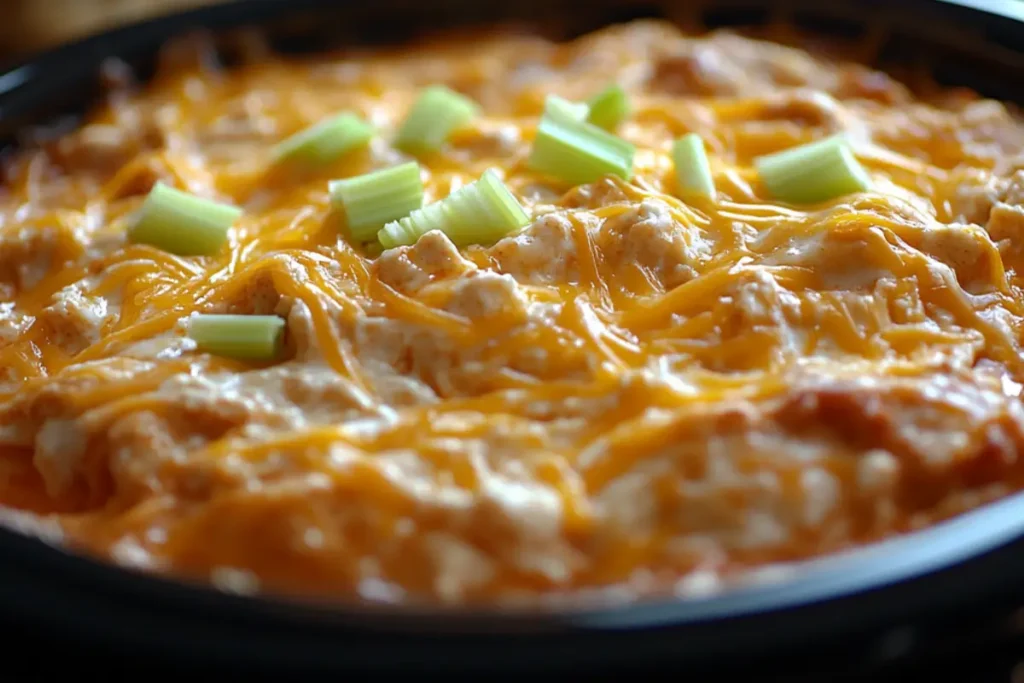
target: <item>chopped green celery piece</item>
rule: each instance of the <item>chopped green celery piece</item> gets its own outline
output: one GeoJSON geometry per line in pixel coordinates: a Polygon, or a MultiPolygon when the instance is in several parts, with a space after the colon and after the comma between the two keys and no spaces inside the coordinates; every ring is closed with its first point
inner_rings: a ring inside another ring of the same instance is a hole
{"type": "Polygon", "coordinates": [[[387,223],[377,234],[378,241],[385,249],[389,249],[404,245],[414,244],[421,236],[432,230],[443,230],[447,221],[443,205],[441,200],[418,209],[405,218],[387,223]]]}
{"type": "Polygon", "coordinates": [[[632,144],[590,123],[576,120],[561,111],[548,109],[541,120],[528,163],[529,167],[538,172],[553,176],[575,185],[593,182],[607,174],[616,175],[627,181],[632,177],[632,167],[635,148],[632,144]]]}
{"type": "Polygon", "coordinates": [[[384,224],[403,217],[422,206],[424,189],[418,163],[410,162],[389,168],[350,178],[330,181],[329,192],[333,203],[344,209],[351,234],[360,243],[374,240],[378,231],[384,224]]]}
{"type": "Polygon", "coordinates": [[[493,242],[529,223],[529,217],[516,199],[493,170],[489,169],[476,181],[460,188],[444,199],[414,211],[407,217],[388,223],[378,233],[379,242],[386,248],[413,244],[424,234],[432,230],[441,230],[458,246],[493,242]]]}
{"type": "Polygon", "coordinates": [[[352,113],[344,113],[329,118],[289,137],[276,146],[274,152],[275,160],[317,165],[329,163],[349,152],[368,143],[373,136],[374,130],[372,126],[352,113]]]}
{"type": "Polygon", "coordinates": [[[478,105],[470,99],[443,86],[430,86],[421,92],[399,130],[394,144],[399,149],[411,154],[421,154],[439,150],[452,132],[468,123],[479,111],[478,105]]]}
{"type": "Polygon", "coordinates": [[[544,115],[546,115],[550,112],[560,113],[573,119],[581,121],[586,120],[590,109],[586,103],[574,102],[556,95],[548,95],[545,99],[544,115]]]}
{"type": "Polygon", "coordinates": [[[132,242],[148,244],[174,254],[185,256],[198,255],[211,255],[217,253],[225,242],[229,228],[243,214],[240,208],[199,197],[170,187],[160,181],[153,186],[127,235],[132,242]]]}
{"type": "Polygon", "coordinates": [[[696,133],[690,133],[674,142],[672,152],[676,175],[677,190],[681,196],[699,196],[711,199],[715,193],[714,182],[711,173],[708,159],[702,139],[696,133]]]}
{"type": "Polygon", "coordinates": [[[195,341],[199,350],[216,355],[242,360],[272,360],[280,353],[285,325],[285,321],[280,317],[269,315],[193,314],[189,321],[189,337],[195,341]]]}
{"type": "Polygon", "coordinates": [[[613,130],[630,114],[630,106],[627,94],[619,85],[611,85],[590,99],[588,103],[589,107],[588,121],[606,130],[613,130]]]}
{"type": "Polygon", "coordinates": [[[870,189],[872,183],[867,173],[854,156],[847,140],[841,134],[818,141],[761,157],[755,160],[755,165],[765,186],[774,198],[793,204],[810,204],[822,202],[845,195],[870,189]]]}

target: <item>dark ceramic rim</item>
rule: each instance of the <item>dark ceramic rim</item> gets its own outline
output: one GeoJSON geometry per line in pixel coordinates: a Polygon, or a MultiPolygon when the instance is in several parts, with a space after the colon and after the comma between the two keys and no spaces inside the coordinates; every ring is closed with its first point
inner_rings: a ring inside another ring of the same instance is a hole
{"type": "MultiPolygon", "coordinates": [[[[67,590],[124,603],[157,604],[167,609],[222,616],[228,622],[243,626],[246,621],[349,629],[369,633],[522,634],[581,632],[619,633],[636,630],[699,625],[794,612],[803,607],[838,601],[851,610],[861,600],[884,612],[889,597],[930,577],[946,586],[958,574],[976,582],[968,592],[949,590],[966,599],[1017,585],[1024,558],[1024,494],[1016,494],[920,532],[800,565],[796,579],[742,587],[710,597],[552,612],[521,612],[499,609],[428,608],[344,603],[314,604],[269,596],[249,597],[226,594],[201,585],[175,581],[95,562],[10,530],[0,528],[0,555],[10,576],[39,583],[58,582],[67,590]],[[982,561],[1000,552],[1000,563],[982,561]]],[[[172,36],[199,26],[216,30],[267,22],[295,12],[317,10],[333,4],[326,0],[244,0],[171,15],[102,34],[42,54],[0,76],[0,121],[30,114],[41,100],[95,72],[101,59],[112,54],[127,55],[150,51],[172,36]]],[[[994,19],[1024,45],[1024,8],[982,0],[908,0],[907,5],[931,12],[945,8],[974,25],[994,19]]],[[[944,596],[933,593],[900,603],[909,609],[941,604],[944,596]]],[[[17,582],[0,591],[0,602],[17,598],[17,582]]]]}

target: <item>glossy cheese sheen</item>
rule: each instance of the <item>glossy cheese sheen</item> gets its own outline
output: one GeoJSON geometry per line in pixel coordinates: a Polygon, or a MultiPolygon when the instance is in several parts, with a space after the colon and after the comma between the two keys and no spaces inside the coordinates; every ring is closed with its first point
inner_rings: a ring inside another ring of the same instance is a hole
{"type": "Polygon", "coordinates": [[[807,559],[922,527],[1020,488],[1024,419],[1020,402],[1024,197],[1024,127],[1005,106],[958,91],[916,99],[905,86],[867,68],[725,33],[688,37],[665,23],[615,26],[564,45],[508,34],[452,39],[384,53],[325,56],[301,62],[268,59],[225,73],[171,48],[156,79],[139,92],[115,91],[80,129],[8,160],[0,201],[0,502],[36,515],[40,529],[89,554],[165,574],[206,580],[226,589],[395,601],[545,604],[707,592],[764,567],[807,559]],[[531,217],[528,227],[493,244],[459,249],[438,232],[383,255],[352,246],[342,215],[331,209],[326,183],[410,160],[388,144],[421,87],[443,84],[479,102],[482,112],[437,153],[422,156],[427,202],[436,201],[495,167],[531,217]],[[572,187],[529,173],[526,163],[546,94],[583,102],[614,80],[629,93],[632,113],[616,132],[637,147],[633,177],[572,187]],[[873,190],[806,207],[773,203],[753,170],[755,157],[843,132],[872,178],[873,190]],[[156,181],[245,209],[222,252],[184,258],[124,240],[131,216],[156,181]],[[277,314],[288,320],[285,361],[254,366],[200,354],[185,333],[191,313],[277,314]],[[270,162],[278,141],[342,110],[359,114],[382,132],[369,146],[321,169],[285,168],[270,162]],[[692,131],[705,140],[718,197],[685,203],[673,197],[672,141],[692,131]]]}

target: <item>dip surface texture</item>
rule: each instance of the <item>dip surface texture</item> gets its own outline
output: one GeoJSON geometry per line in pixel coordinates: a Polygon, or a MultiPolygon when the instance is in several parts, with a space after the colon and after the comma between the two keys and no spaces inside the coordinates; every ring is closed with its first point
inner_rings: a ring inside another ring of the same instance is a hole
{"type": "Polygon", "coordinates": [[[689,37],[668,24],[637,21],[561,44],[503,33],[295,61],[268,57],[232,70],[219,69],[202,50],[167,49],[157,77],[143,88],[118,87],[75,131],[5,159],[0,209],[0,516],[94,557],[234,590],[406,602],[562,604],[568,600],[699,594],[768,566],[807,559],[920,528],[1015,491],[1024,483],[1021,337],[1024,311],[1024,125],[1004,105],[960,91],[918,95],[882,72],[726,32],[689,37]],[[436,153],[420,157],[427,201],[439,200],[494,167],[531,216],[528,227],[491,244],[458,248],[440,231],[384,253],[354,245],[326,183],[411,160],[390,143],[420,89],[438,83],[475,99],[482,111],[436,153]],[[615,132],[637,146],[632,181],[610,177],[574,188],[528,171],[527,161],[546,94],[581,102],[615,81],[628,92],[633,111],[615,132]],[[753,166],[754,158],[842,132],[872,179],[872,190],[808,207],[773,202],[753,166]],[[245,210],[217,255],[181,257],[125,239],[133,216],[156,181],[245,210]],[[255,365],[199,353],[186,331],[195,313],[277,314],[287,321],[286,351],[277,362],[255,365]],[[342,110],[360,114],[379,131],[369,145],[317,170],[272,165],[271,150],[282,139],[342,110]],[[670,144],[690,131],[704,138],[718,195],[713,201],[676,199],[670,144]]]}

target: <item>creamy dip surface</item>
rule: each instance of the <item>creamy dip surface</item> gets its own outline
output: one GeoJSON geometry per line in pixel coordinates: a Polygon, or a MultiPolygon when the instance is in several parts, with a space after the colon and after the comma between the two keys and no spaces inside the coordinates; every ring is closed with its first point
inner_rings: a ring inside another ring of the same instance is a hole
{"type": "Polygon", "coordinates": [[[226,590],[383,601],[552,605],[574,601],[702,594],[757,572],[913,531],[1016,491],[1024,484],[1021,338],[1024,310],[1024,124],[1006,105],[962,91],[919,94],[879,71],[724,31],[691,37],[664,22],[617,25],[564,44],[508,32],[427,42],[397,50],[324,55],[299,61],[266,56],[232,70],[219,69],[202,47],[167,50],[156,78],[141,88],[123,82],[75,131],[5,158],[0,208],[0,519],[91,556],[164,575],[210,582],[226,590]],[[494,167],[531,217],[529,226],[494,243],[458,248],[441,232],[428,232],[416,244],[380,252],[355,245],[327,193],[327,182],[411,159],[388,143],[421,88],[442,83],[478,102],[482,113],[421,162],[428,201],[440,199],[494,167]],[[613,81],[628,91],[633,111],[616,133],[637,146],[633,177],[569,186],[529,171],[526,162],[547,94],[583,101],[613,81]],[[773,202],[755,171],[753,158],[842,132],[872,180],[872,189],[808,207],[773,202]],[[133,216],[156,181],[245,209],[217,256],[181,257],[125,239],[133,216]],[[251,364],[200,353],[186,331],[194,312],[276,314],[287,320],[286,353],[274,363],[251,364]],[[339,110],[360,114],[379,131],[368,146],[323,168],[298,172],[269,162],[275,143],[339,110]],[[672,140],[693,131],[704,139],[718,193],[711,202],[684,202],[673,194],[672,140]]]}

